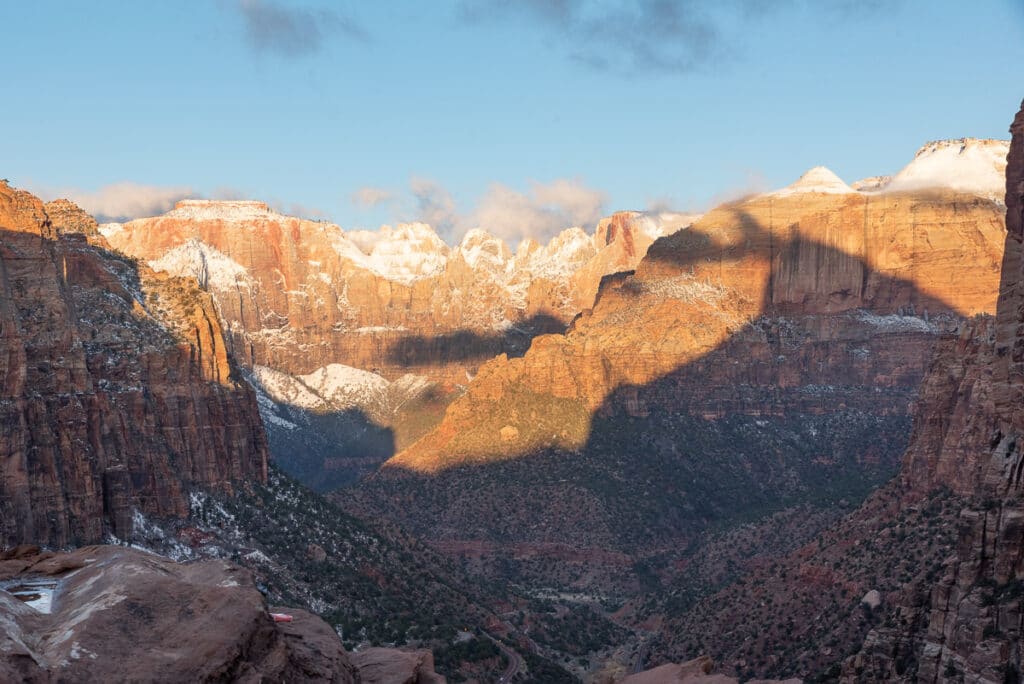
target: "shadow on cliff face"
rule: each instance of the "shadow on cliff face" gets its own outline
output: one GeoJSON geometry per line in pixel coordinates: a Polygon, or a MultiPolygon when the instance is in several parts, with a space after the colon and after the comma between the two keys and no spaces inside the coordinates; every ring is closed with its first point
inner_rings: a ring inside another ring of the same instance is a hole
{"type": "Polygon", "coordinates": [[[36,231],[0,229],[0,543],[33,542],[57,547],[100,542],[110,530],[125,539],[132,529],[133,511],[156,517],[182,517],[189,512],[188,490],[199,487],[228,491],[239,481],[262,481],[266,476],[266,444],[251,389],[236,381],[235,366],[223,354],[223,343],[213,322],[213,303],[192,283],[180,279],[147,278],[144,287],[137,262],[88,242],[82,233],[62,234],[47,221],[36,231]]]}
{"type": "Polygon", "coordinates": [[[415,335],[404,338],[395,343],[387,350],[386,357],[387,363],[410,368],[432,365],[457,363],[469,361],[482,361],[504,353],[511,357],[521,357],[526,353],[533,338],[539,335],[565,332],[567,325],[553,316],[546,314],[538,314],[510,325],[504,331],[487,334],[465,329],[436,336],[415,335]]]}
{"type": "MultiPolygon", "coordinates": [[[[481,449],[431,473],[390,465],[361,485],[357,506],[392,519],[424,538],[443,541],[480,540],[502,544],[511,560],[513,544],[557,544],[597,550],[621,550],[635,558],[683,558],[707,531],[724,529],[790,506],[808,505],[847,510],[896,473],[911,427],[909,411],[939,335],[963,319],[955,306],[919,289],[911,278],[876,270],[862,258],[800,235],[795,226],[770,231],[739,206],[732,208],[740,239],[727,242],[690,228],[658,241],[648,251],[646,269],[666,267],[673,273],[739,267],[763,250],[770,263],[753,315],[715,349],[645,383],[617,386],[587,418],[584,443],[578,448],[559,447],[557,403],[549,396],[505,389],[501,403],[479,407],[481,449]],[[498,429],[531,416],[552,434],[548,444],[518,452],[498,429]]],[[[559,568],[539,562],[532,567],[546,579],[585,588],[595,581],[593,567],[559,568]]],[[[641,294],[645,281],[623,274],[605,282],[627,297],[641,294]]]]}
{"type": "Polygon", "coordinates": [[[284,404],[275,404],[273,417],[269,417],[264,407],[264,419],[271,455],[276,463],[287,473],[315,491],[325,492],[353,484],[374,471],[383,463],[396,453],[394,429],[379,424],[364,412],[356,408],[335,412],[317,413],[284,404]]]}

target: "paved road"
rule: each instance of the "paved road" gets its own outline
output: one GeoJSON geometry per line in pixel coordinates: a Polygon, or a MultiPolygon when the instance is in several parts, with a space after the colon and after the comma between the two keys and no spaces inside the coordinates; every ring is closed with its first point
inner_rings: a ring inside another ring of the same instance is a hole
{"type": "Polygon", "coordinates": [[[524,664],[521,656],[515,651],[509,648],[504,644],[498,640],[488,636],[508,659],[508,665],[498,681],[503,684],[508,684],[522,669],[524,664]]]}
{"type": "Polygon", "coordinates": [[[641,642],[631,670],[631,674],[636,674],[641,672],[645,669],[649,648],[647,640],[646,639],[641,642]]]}

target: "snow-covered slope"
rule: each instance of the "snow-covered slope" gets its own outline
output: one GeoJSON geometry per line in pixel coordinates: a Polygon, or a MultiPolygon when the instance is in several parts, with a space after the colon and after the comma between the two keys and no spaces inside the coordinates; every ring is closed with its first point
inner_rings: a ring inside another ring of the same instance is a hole
{"type": "Polygon", "coordinates": [[[918,151],[914,159],[880,189],[886,192],[915,190],[936,187],[941,187],[978,194],[996,200],[1001,200],[1005,193],[1006,158],[1009,148],[1008,141],[986,139],[965,138],[956,140],[931,141],[918,151]]]}
{"type": "Polygon", "coordinates": [[[194,277],[204,289],[229,289],[241,286],[252,287],[253,281],[244,267],[218,250],[194,238],[165,253],[160,259],[149,261],[149,266],[155,270],[181,277],[194,277]]]}
{"type": "Polygon", "coordinates": [[[438,274],[443,270],[448,258],[449,248],[430,226],[424,223],[411,223],[394,226],[384,226],[377,231],[351,231],[343,237],[358,249],[358,254],[346,249],[344,254],[364,267],[387,279],[408,284],[418,279],[438,274]]]}
{"type": "Polygon", "coordinates": [[[252,373],[255,385],[276,402],[311,411],[322,412],[357,408],[377,410],[386,405],[389,382],[379,375],[340,364],[331,364],[306,375],[295,376],[264,366],[254,366],[252,373]]]}

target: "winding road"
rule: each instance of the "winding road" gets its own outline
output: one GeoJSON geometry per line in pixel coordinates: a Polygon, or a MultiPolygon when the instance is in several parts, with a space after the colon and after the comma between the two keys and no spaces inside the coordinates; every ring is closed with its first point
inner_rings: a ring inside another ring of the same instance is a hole
{"type": "Polygon", "coordinates": [[[486,636],[491,640],[508,659],[508,665],[498,681],[502,684],[508,684],[522,670],[524,663],[522,657],[515,651],[509,648],[502,642],[489,635],[486,636]]]}

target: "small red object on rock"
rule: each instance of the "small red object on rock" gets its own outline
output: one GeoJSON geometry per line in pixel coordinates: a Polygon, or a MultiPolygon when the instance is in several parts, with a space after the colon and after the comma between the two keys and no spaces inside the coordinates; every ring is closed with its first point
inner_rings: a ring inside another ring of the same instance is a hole
{"type": "Polygon", "coordinates": [[[293,616],[291,615],[279,613],[270,613],[271,616],[274,622],[293,622],[293,616]]]}

